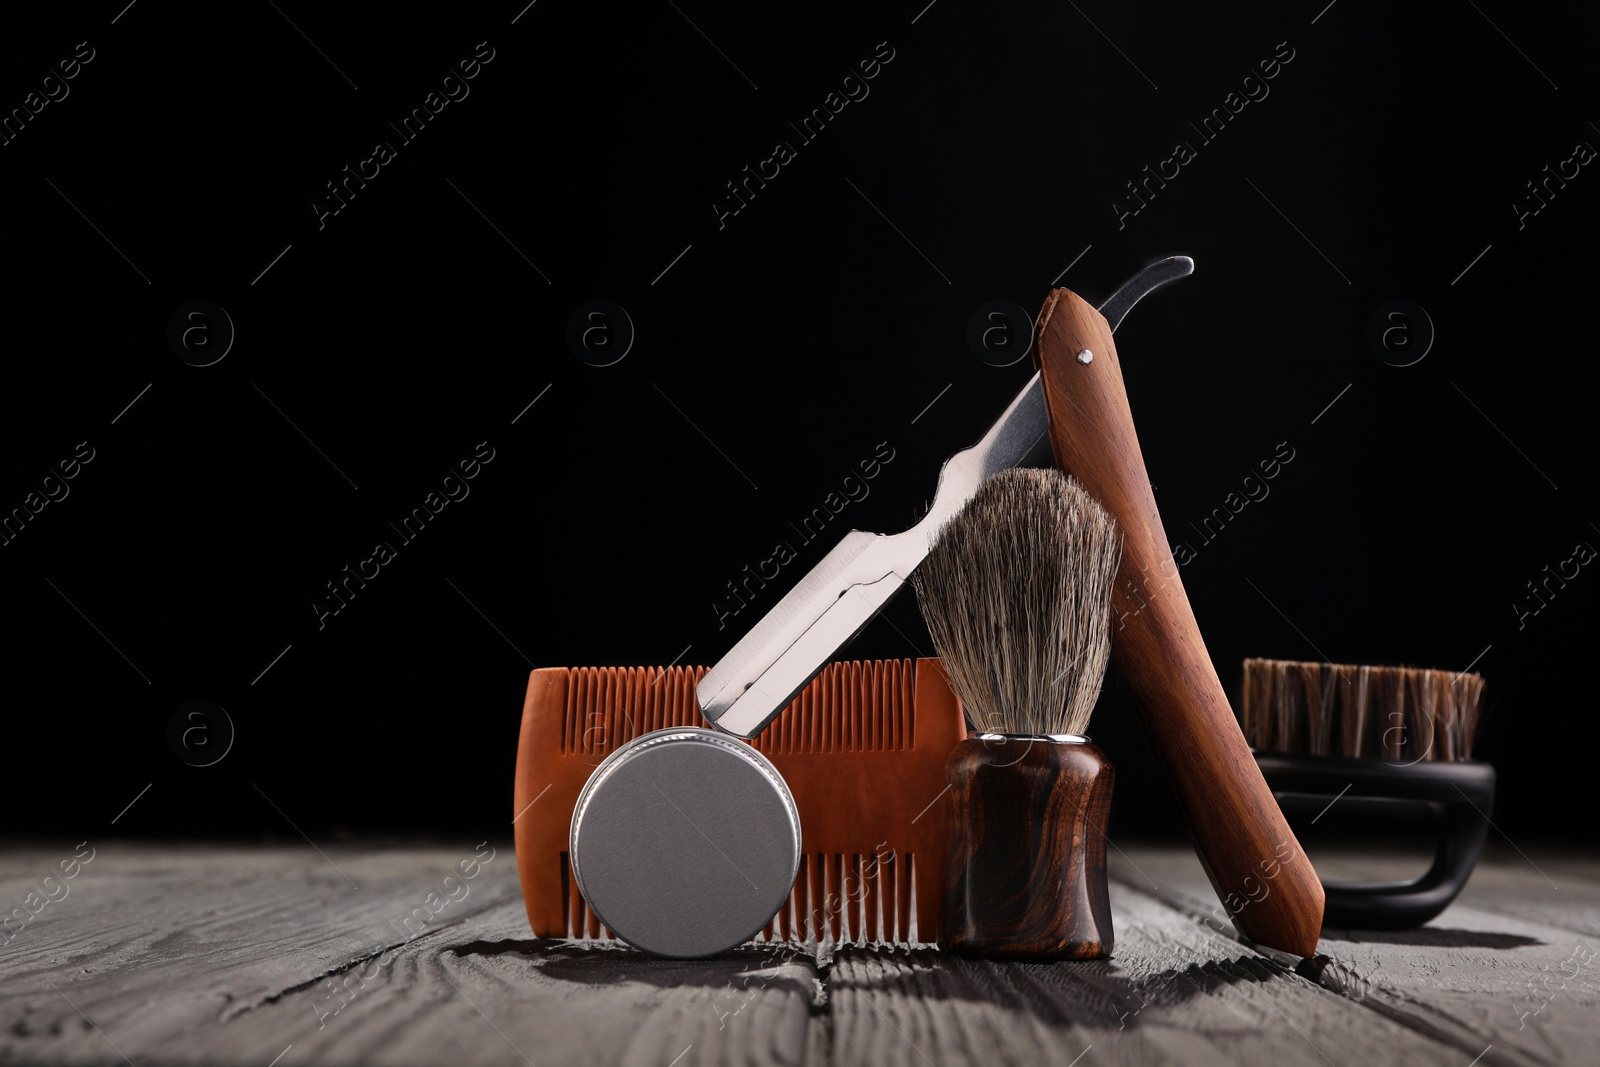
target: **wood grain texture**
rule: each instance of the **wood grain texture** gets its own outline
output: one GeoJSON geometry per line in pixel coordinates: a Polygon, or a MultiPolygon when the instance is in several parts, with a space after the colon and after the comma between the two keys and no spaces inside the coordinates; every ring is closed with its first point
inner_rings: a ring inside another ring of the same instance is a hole
{"type": "MultiPolygon", "coordinates": [[[[330,848],[327,862],[309,847],[273,848],[152,847],[101,842],[62,900],[49,906],[0,950],[0,1047],[21,1062],[123,1062],[112,1046],[142,1065],[219,1030],[237,1016],[276,1003],[289,989],[310,988],[360,961],[416,940],[429,940],[489,909],[519,906],[509,843],[502,841],[480,854],[472,842],[453,848],[377,852],[330,848]],[[489,856],[468,880],[458,864],[489,856]]],[[[19,899],[55,861],[56,852],[8,852],[3,899],[19,899]]],[[[321,997],[337,1007],[330,988],[321,997]]],[[[261,1062],[283,1051],[280,1043],[261,1062]]]]}
{"type": "Polygon", "coordinates": [[[1041,739],[984,740],[973,736],[957,744],[948,761],[950,845],[943,896],[940,945],[958,954],[1000,959],[1093,959],[1108,956],[1115,944],[1106,877],[1104,828],[1109,816],[1115,771],[1101,750],[1092,743],[1056,743],[1041,739]]]}
{"type": "Polygon", "coordinates": [[[1110,960],[1049,963],[1023,963],[949,958],[930,952],[881,952],[856,948],[840,950],[827,977],[835,1062],[889,1067],[1069,1065],[1280,1067],[1307,1064],[1361,1067],[1383,1064],[1465,1067],[1471,1056],[1315,986],[1290,969],[1180,915],[1150,895],[1113,882],[1110,897],[1118,922],[1118,947],[1110,960]]]}
{"type": "Polygon", "coordinates": [[[1530,919],[1600,941],[1600,866],[1591,857],[1539,855],[1537,868],[1519,857],[1502,853],[1495,862],[1480,862],[1469,883],[1468,899],[1474,907],[1524,919],[1530,919]]]}
{"type": "Polygon", "coordinates": [[[709,960],[681,961],[654,959],[627,948],[587,946],[527,938],[520,907],[508,903],[428,943],[419,940],[344,973],[356,979],[339,1014],[323,1017],[340,1003],[321,985],[288,993],[268,1011],[240,1015],[223,1031],[208,1031],[199,1044],[210,1060],[226,1058],[239,1041],[261,1049],[293,1042],[295,1063],[364,1064],[624,1065],[628,1067],[780,1065],[803,1063],[817,981],[813,959],[790,951],[746,949],[709,960]]]}
{"type": "MultiPolygon", "coordinates": [[[[1297,963],[1296,972],[1378,1015],[1459,1049],[1462,1064],[1481,1054],[1483,1065],[1591,1065],[1600,1062],[1600,904],[1593,860],[1566,863],[1584,873],[1552,883],[1527,858],[1509,849],[1497,859],[1483,861],[1461,896],[1430,924],[1409,931],[1359,931],[1325,928],[1317,955],[1297,963]]],[[[1110,862],[1115,884],[1139,885],[1176,907],[1224,932],[1229,928],[1209,898],[1204,874],[1193,858],[1171,849],[1131,847],[1110,862]]],[[[1341,875],[1369,879],[1404,876],[1405,869],[1366,857],[1331,855],[1325,866],[1341,875]]]]}
{"type": "MultiPolygon", "coordinates": [[[[801,1064],[816,985],[812,959],[770,946],[692,962],[654,960],[631,950],[593,948],[529,939],[510,850],[503,841],[495,858],[470,882],[472,893],[445,908],[418,936],[396,935],[391,922],[425,899],[473,848],[355,853],[329,847],[326,852],[359,890],[308,849],[175,851],[106,844],[73,884],[73,892],[0,952],[0,1063],[267,1064],[291,1047],[278,1067],[300,1064],[616,1064],[663,1067],[693,1045],[679,1064],[801,1064]]],[[[47,869],[53,853],[5,869],[47,869]]],[[[6,878],[0,890],[18,898],[21,879],[6,878]]]]}
{"type": "MultiPolygon", "coordinates": [[[[933,951],[845,946],[815,959],[778,946],[752,946],[710,961],[658,961],[626,948],[531,938],[505,843],[470,881],[471,893],[444,906],[415,937],[394,929],[479,847],[415,848],[295,847],[169,847],[107,841],[71,883],[71,894],[47,906],[0,950],[0,1064],[250,1065],[344,1064],[694,1067],[698,1065],[1017,1064],[1201,1064],[1465,1067],[1481,1054],[1480,1064],[1591,1064],[1600,1059],[1599,960],[1587,965],[1529,1015],[1528,982],[1559,974],[1579,943],[1600,948],[1600,862],[1581,854],[1486,861],[1460,899],[1431,926],[1402,934],[1328,932],[1323,955],[1303,961],[1244,943],[1221,917],[1195,857],[1177,848],[1114,847],[1109,862],[1118,939],[1111,959],[1040,964],[969,960],[933,951]]],[[[0,848],[0,901],[20,902],[71,848],[0,848]]]]}
{"type": "Polygon", "coordinates": [[[1113,514],[1124,534],[1122,558],[1113,593],[1113,657],[1134,698],[1147,734],[1215,890],[1239,926],[1257,942],[1305,956],[1315,952],[1324,903],[1323,888],[1255,764],[1202,639],[1159,516],[1142,457],[1110,329],[1101,314],[1069,290],[1054,289],[1040,315],[1036,350],[1050,419],[1050,438],[1057,463],[1113,514]],[[1086,364],[1077,358],[1084,350],[1093,354],[1086,364]]]}

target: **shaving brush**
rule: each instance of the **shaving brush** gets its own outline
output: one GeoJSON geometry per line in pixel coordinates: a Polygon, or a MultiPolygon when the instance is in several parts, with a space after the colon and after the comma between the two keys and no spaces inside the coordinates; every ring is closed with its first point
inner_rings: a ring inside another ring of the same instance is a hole
{"type": "Polygon", "coordinates": [[[938,534],[913,579],[919,603],[946,673],[975,730],[957,745],[945,767],[950,796],[950,851],[942,903],[941,946],[962,954],[1014,959],[1092,959],[1110,955],[1114,940],[1105,869],[1105,828],[1114,780],[1114,767],[1084,733],[1099,693],[1110,650],[1110,595],[1119,560],[1120,535],[1112,518],[1075,480],[1055,469],[1012,469],[993,475],[938,534]]]}

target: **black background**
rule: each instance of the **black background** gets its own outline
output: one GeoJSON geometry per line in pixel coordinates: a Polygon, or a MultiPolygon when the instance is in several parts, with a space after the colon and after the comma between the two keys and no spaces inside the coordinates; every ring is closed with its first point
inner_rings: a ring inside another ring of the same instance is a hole
{"type": "MultiPolygon", "coordinates": [[[[95,459],[0,552],[4,616],[6,829],[49,836],[166,835],[329,836],[376,832],[488,835],[508,826],[517,729],[529,665],[712,663],[847,528],[901,530],[927,502],[942,458],[977,438],[1029,373],[982,362],[965,344],[968,314],[992,298],[1036,311],[1054,278],[1094,300],[1156,256],[1191,254],[1197,273],[1135,310],[1118,336],[1128,389],[1169,535],[1214,508],[1285,441],[1296,458],[1181,572],[1222,678],[1234,692],[1245,655],[1475,669],[1488,677],[1491,713],[1477,751],[1501,771],[1497,823],[1514,841],[1593,837],[1593,612],[1600,583],[1586,568],[1520,626],[1513,600],[1582,542],[1600,546],[1592,457],[1592,241],[1600,183],[1587,166],[1521,228],[1510,204],[1526,181],[1600,138],[1593,98],[1594,17],[1510,4],[1167,5],[906,3],[712,8],[701,3],[480,5],[190,5],[115,0],[11,22],[0,43],[0,106],[9,111],[84,39],[96,57],[0,154],[6,216],[2,510],[10,512],[83,440],[95,459]],[[712,603],[884,441],[894,451],[869,492],[721,630],[712,603]],[[320,629],[312,602],[483,440],[495,458],[398,558],[320,629]],[[226,760],[186,767],[166,746],[167,716],[191,698],[220,703],[238,728],[226,760]],[[238,333],[225,360],[197,369],[167,347],[167,316],[191,298],[223,305],[238,333]],[[592,298],[625,306],[638,336],[622,362],[596,368],[568,350],[567,317],[592,298]],[[1425,307],[1438,337],[1421,363],[1391,367],[1365,341],[1368,316],[1392,298],[1425,307]],[[388,130],[483,40],[495,57],[411,144],[388,130]],[[894,56],[810,145],[788,130],[882,41],[894,56]],[[1188,130],[1283,43],[1294,56],[1211,144],[1188,130]],[[799,156],[720,228],[711,200],[782,138],[799,156]],[[1182,138],[1199,156],[1120,228],[1111,201],[1182,138]],[[398,156],[320,228],[310,203],[384,139],[398,156]]],[[[1113,834],[1164,834],[1178,823],[1124,693],[1113,679],[1091,728],[1120,767],[1113,834]]],[[[869,659],[932,651],[909,593],[842,654],[869,659]]]]}

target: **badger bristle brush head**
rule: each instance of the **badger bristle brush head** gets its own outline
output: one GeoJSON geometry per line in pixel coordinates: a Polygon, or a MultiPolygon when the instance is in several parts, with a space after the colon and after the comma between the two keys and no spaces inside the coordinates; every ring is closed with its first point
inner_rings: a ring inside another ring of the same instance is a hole
{"type": "Polygon", "coordinates": [[[959,953],[1016,959],[1086,959],[1108,956],[1114,943],[1105,872],[1105,836],[1115,769],[1084,733],[1099,693],[1110,650],[1110,594],[1120,555],[1120,535],[1110,515],[1070,477],[1055,469],[1012,469],[993,475],[939,533],[913,579],[920,605],[949,679],[977,732],[957,745],[947,765],[952,835],[942,913],[943,945],[959,953]]]}

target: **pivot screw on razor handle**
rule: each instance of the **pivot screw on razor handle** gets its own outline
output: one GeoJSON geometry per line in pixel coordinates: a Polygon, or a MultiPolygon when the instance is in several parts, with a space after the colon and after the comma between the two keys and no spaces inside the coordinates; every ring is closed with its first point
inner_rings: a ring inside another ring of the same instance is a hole
{"type": "MultiPolygon", "coordinates": [[[[1481,761],[1397,763],[1352,757],[1278,754],[1257,756],[1257,764],[1288,815],[1320,813],[1331,806],[1326,798],[1338,795],[1340,804],[1389,808],[1396,801],[1425,805],[1435,818],[1436,847],[1431,868],[1412,882],[1322,882],[1326,897],[1324,919],[1327,925],[1359,929],[1403,929],[1421,926],[1439,915],[1463,889],[1479,856],[1488,831],[1496,778],[1492,765],[1481,761]]],[[[1374,821],[1387,817],[1381,809],[1373,814],[1374,821]]]]}

